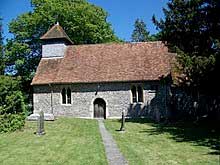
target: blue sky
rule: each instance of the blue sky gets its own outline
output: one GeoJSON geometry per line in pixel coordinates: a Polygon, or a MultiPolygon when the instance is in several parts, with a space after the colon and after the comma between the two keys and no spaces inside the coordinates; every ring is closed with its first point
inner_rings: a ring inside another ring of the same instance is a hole
{"type": "MultiPolygon", "coordinates": [[[[112,27],[118,37],[127,41],[129,41],[131,37],[131,34],[134,28],[134,21],[138,18],[143,19],[147,26],[147,27],[151,34],[153,34],[157,32],[151,20],[153,14],[155,14],[157,18],[162,18],[163,16],[162,8],[165,7],[168,0],[87,0],[90,2],[101,7],[106,11],[107,11],[109,15],[108,20],[112,25],[112,27]]],[[[3,18],[3,24],[4,34],[5,38],[9,38],[13,36],[8,33],[8,24],[11,20],[16,18],[20,14],[27,12],[31,10],[30,0],[0,0],[0,14],[3,18]]]]}

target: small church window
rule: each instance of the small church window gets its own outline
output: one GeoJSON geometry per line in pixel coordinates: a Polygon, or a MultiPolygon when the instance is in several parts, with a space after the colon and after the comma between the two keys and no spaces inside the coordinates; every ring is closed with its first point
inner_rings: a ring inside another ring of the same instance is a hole
{"type": "Polygon", "coordinates": [[[134,85],[131,89],[132,95],[132,99],[133,103],[137,102],[137,96],[136,87],[134,85]]]}
{"type": "Polygon", "coordinates": [[[63,88],[61,93],[62,97],[62,104],[71,104],[71,90],[72,89],[68,88],[69,89],[63,88]]]}
{"type": "Polygon", "coordinates": [[[71,91],[69,87],[67,90],[67,104],[71,104],[71,91]]]}
{"type": "Polygon", "coordinates": [[[64,87],[62,90],[62,104],[66,104],[66,89],[64,87]]]}
{"type": "Polygon", "coordinates": [[[144,98],[143,100],[143,88],[140,86],[132,86],[131,90],[132,96],[132,102],[135,103],[139,102],[139,103],[143,102],[144,98]]]}
{"type": "Polygon", "coordinates": [[[141,86],[138,86],[137,91],[138,89],[138,102],[143,102],[143,91],[141,86]]]}

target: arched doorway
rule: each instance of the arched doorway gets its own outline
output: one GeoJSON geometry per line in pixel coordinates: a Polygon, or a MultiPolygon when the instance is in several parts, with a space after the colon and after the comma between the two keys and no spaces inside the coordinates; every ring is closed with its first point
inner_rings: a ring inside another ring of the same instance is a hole
{"type": "Polygon", "coordinates": [[[94,104],[94,118],[104,118],[105,120],[106,116],[106,104],[104,100],[100,98],[96,98],[98,99],[95,99],[94,104]]]}

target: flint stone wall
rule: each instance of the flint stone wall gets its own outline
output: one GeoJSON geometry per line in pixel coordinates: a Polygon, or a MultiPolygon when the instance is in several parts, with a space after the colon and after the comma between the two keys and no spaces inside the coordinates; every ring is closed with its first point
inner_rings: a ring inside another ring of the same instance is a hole
{"type": "Polygon", "coordinates": [[[125,110],[126,117],[149,117],[154,119],[159,120],[167,115],[167,109],[166,105],[167,97],[167,86],[163,85],[162,86],[159,82],[151,81],[150,82],[130,83],[86,83],[80,84],[58,85],[46,85],[34,86],[33,102],[34,106],[34,114],[39,113],[42,109],[46,113],[50,114],[54,114],[54,116],[68,116],[84,118],[94,118],[94,100],[97,98],[102,98],[106,103],[106,118],[120,118],[123,110],[125,110]],[[134,85],[136,86],[140,85],[143,89],[144,103],[132,103],[131,87],[134,85]],[[62,104],[61,92],[63,88],[71,88],[71,104],[68,105],[62,104]]]}

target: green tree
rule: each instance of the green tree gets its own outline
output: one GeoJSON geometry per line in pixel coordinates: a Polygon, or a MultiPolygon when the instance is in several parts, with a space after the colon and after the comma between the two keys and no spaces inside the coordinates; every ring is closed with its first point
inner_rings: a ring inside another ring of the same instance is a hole
{"type": "Polygon", "coordinates": [[[136,19],[135,23],[134,24],[134,29],[132,33],[131,40],[132,38],[132,42],[143,42],[150,41],[150,33],[151,32],[147,31],[146,25],[143,20],[136,19]]]}
{"type": "Polygon", "coordinates": [[[4,46],[3,48],[3,30],[2,23],[2,19],[0,16],[0,75],[3,75],[4,74],[5,64],[5,60],[3,50],[4,46]]]}
{"type": "Polygon", "coordinates": [[[161,41],[161,33],[159,32],[155,34],[152,34],[150,37],[150,41],[161,41]]]}
{"type": "Polygon", "coordinates": [[[178,60],[181,65],[181,68],[185,76],[184,77],[183,85],[191,87],[194,89],[199,90],[205,92],[218,92],[218,86],[219,82],[216,78],[216,76],[219,71],[219,65],[220,47],[219,43],[220,39],[220,16],[219,18],[220,5],[219,0],[189,0],[185,1],[179,0],[172,0],[167,3],[167,9],[163,8],[165,18],[159,21],[153,15],[153,21],[157,27],[160,31],[162,40],[166,42],[170,48],[170,50],[178,53],[178,60]]]}
{"type": "Polygon", "coordinates": [[[89,3],[85,0],[32,0],[31,4],[33,8],[33,11],[20,15],[9,24],[9,28],[10,32],[14,35],[14,39],[8,40],[6,47],[7,66],[12,68],[13,73],[22,77],[24,87],[29,85],[35,71],[40,58],[41,52],[41,45],[42,43],[39,38],[52,26],[58,21],[63,28],[74,43],[75,44],[105,43],[106,42],[117,42],[118,38],[115,36],[110,24],[106,21],[107,13],[101,8],[89,3]]]}
{"type": "Polygon", "coordinates": [[[0,76],[0,132],[4,132],[13,131],[20,128],[24,125],[26,112],[26,108],[23,95],[21,91],[20,84],[20,80],[7,76],[0,76]]]}

